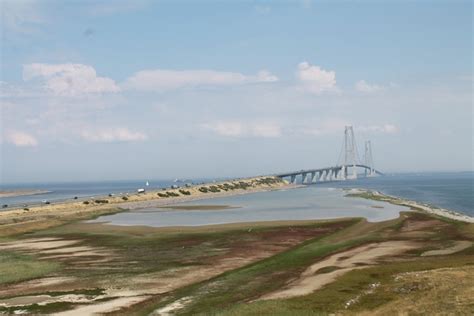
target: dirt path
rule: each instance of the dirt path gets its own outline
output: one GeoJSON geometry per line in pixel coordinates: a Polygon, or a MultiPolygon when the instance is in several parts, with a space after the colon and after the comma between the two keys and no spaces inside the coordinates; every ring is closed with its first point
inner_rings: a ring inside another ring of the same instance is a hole
{"type": "Polygon", "coordinates": [[[453,246],[446,248],[437,250],[433,250],[424,252],[421,256],[432,256],[445,255],[449,255],[454,253],[459,252],[472,246],[473,243],[471,241],[463,240],[461,241],[455,241],[453,246]]]}
{"type": "Polygon", "coordinates": [[[375,264],[377,260],[383,257],[396,255],[420,246],[415,243],[406,241],[387,241],[389,242],[374,243],[355,248],[350,250],[335,254],[310,266],[302,273],[298,279],[292,282],[285,288],[275,292],[264,295],[261,299],[265,300],[287,298],[309,294],[329,283],[333,282],[336,278],[354,269],[360,269],[370,265],[375,264]]]}
{"type": "Polygon", "coordinates": [[[149,296],[141,296],[139,297],[122,297],[105,302],[95,304],[91,305],[87,305],[71,310],[53,314],[59,316],[81,316],[86,315],[101,314],[110,312],[115,311],[121,308],[121,307],[134,304],[149,298],[149,296]]]}

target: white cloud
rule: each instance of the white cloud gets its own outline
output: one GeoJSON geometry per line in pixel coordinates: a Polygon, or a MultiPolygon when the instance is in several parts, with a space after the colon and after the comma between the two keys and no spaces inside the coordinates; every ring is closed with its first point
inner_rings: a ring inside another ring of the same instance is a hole
{"type": "Polygon", "coordinates": [[[385,87],[378,85],[374,84],[370,84],[368,83],[364,80],[359,80],[355,85],[355,89],[360,92],[365,93],[373,93],[385,90],[385,87]]]}
{"type": "Polygon", "coordinates": [[[4,81],[0,81],[0,98],[4,98],[15,97],[24,96],[25,92],[19,87],[10,84],[4,81]]]}
{"type": "Polygon", "coordinates": [[[240,73],[209,70],[171,70],[157,69],[155,70],[145,70],[137,72],[126,81],[124,85],[127,88],[145,91],[163,91],[177,89],[187,87],[212,86],[218,86],[239,85],[249,83],[265,83],[278,81],[278,77],[265,70],[260,71],[257,75],[252,76],[248,76],[240,73]]]}
{"type": "Polygon", "coordinates": [[[98,77],[94,68],[90,66],[81,64],[50,64],[32,63],[34,64],[23,65],[23,80],[28,81],[37,78],[44,81],[44,89],[47,91],[59,96],[76,96],[101,93],[114,92],[118,92],[121,90],[112,79],[104,77],[98,77]]]}
{"type": "Polygon", "coordinates": [[[378,125],[360,126],[356,127],[356,129],[364,132],[374,132],[379,133],[394,134],[399,132],[399,128],[396,126],[392,124],[385,124],[383,125],[378,125]]]}
{"type": "Polygon", "coordinates": [[[234,137],[255,137],[272,138],[281,136],[281,127],[277,123],[271,122],[252,122],[248,123],[237,121],[219,121],[215,122],[201,125],[203,129],[211,131],[221,136],[234,137]]]}
{"type": "Polygon", "coordinates": [[[91,142],[126,142],[143,141],[148,138],[146,134],[139,132],[130,131],[128,128],[108,128],[110,129],[91,130],[81,131],[81,137],[85,140],[91,142]]]}
{"type": "Polygon", "coordinates": [[[20,131],[7,131],[5,137],[6,142],[7,142],[16,146],[21,147],[34,147],[38,145],[38,142],[36,138],[30,134],[20,131]]]}
{"type": "Polygon", "coordinates": [[[325,92],[339,92],[339,89],[336,85],[336,75],[334,71],[327,71],[322,69],[318,66],[314,66],[305,61],[300,63],[297,70],[297,77],[299,80],[303,89],[311,93],[317,94],[321,94],[325,92]]]}
{"type": "Polygon", "coordinates": [[[330,118],[311,124],[307,124],[300,129],[297,133],[299,132],[303,134],[315,136],[322,136],[330,134],[343,134],[345,126],[354,126],[354,131],[356,135],[359,132],[377,133],[394,134],[399,132],[399,128],[393,124],[373,125],[359,125],[347,120],[340,118],[330,118]]]}
{"type": "Polygon", "coordinates": [[[317,123],[312,125],[313,126],[303,128],[303,134],[306,134],[315,136],[319,136],[328,134],[343,133],[345,126],[351,125],[350,122],[343,119],[335,118],[330,118],[317,123]]]}

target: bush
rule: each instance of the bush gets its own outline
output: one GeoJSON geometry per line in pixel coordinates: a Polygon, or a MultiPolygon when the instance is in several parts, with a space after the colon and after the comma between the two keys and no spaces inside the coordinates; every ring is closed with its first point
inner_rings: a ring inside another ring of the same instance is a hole
{"type": "Polygon", "coordinates": [[[189,191],[183,190],[179,190],[180,193],[184,195],[191,195],[191,192],[189,191]]]}
{"type": "Polygon", "coordinates": [[[124,201],[128,200],[128,197],[124,196],[123,195],[122,200],[126,200],[124,201]]]}
{"type": "Polygon", "coordinates": [[[206,187],[200,187],[199,190],[200,192],[207,193],[208,192],[208,188],[206,187]]]}
{"type": "Polygon", "coordinates": [[[212,193],[222,192],[217,188],[219,187],[214,186],[210,186],[209,191],[214,192],[212,193]]]}
{"type": "Polygon", "coordinates": [[[105,199],[98,199],[93,202],[100,204],[104,204],[109,203],[109,201],[105,199]]]}
{"type": "Polygon", "coordinates": [[[167,195],[170,197],[177,197],[180,195],[174,192],[167,192],[167,195]]]}
{"type": "Polygon", "coordinates": [[[157,193],[158,196],[163,198],[167,198],[169,196],[167,194],[163,193],[157,193]]]}
{"type": "Polygon", "coordinates": [[[29,211],[29,208],[25,208],[22,210],[26,211],[29,211]]]}
{"type": "Polygon", "coordinates": [[[91,202],[88,201],[84,201],[83,204],[87,205],[91,202]]]}

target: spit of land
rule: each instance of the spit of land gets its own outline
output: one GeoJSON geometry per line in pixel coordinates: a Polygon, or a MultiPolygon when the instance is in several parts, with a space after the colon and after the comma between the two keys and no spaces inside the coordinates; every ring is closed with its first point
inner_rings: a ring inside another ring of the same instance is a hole
{"type": "MultiPolygon", "coordinates": [[[[146,205],[169,205],[200,198],[293,187],[277,177],[254,178],[201,185],[190,188],[151,192],[126,198],[110,197],[106,201],[71,202],[0,212],[0,314],[117,315],[349,315],[448,314],[471,315],[474,311],[474,224],[460,217],[454,217],[427,206],[369,191],[348,192],[353,198],[369,198],[411,207],[411,211],[402,212],[398,218],[382,222],[371,223],[362,218],[348,218],[328,220],[243,223],[208,226],[155,228],[143,226],[118,226],[84,222],[80,220],[146,205]]],[[[171,206],[180,210],[192,209],[188,202],[185,207],[171,206]]]]}

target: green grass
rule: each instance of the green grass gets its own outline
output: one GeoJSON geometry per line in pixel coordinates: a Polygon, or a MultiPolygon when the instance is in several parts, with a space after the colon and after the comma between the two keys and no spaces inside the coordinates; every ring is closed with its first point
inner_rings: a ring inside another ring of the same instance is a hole
{"type": "MultiPolygon", "coordinates": [[[[192,303],[179,313],[185,315],[193,315],[201,313],[208,313],[210,309],[222,310],[240,302],[255,299],[266,293],[279,289],[289,280],[300,274],[305,268],[316,260],[332,253],[368,242],[366,237],[348,240],[337,243],[325,242],[321,236],[305,242],[287,251],[241,268],[224,273],[212,279],[177,290],[170,298],[158,304],[155,308],[164,306],[184,297],[192,297],[192,303]]],[[[344,227],[351,226],[360,220],[349,220],[344,223],[344,227]]]]}
{"type": "Polygon", "coordinates": [[[346,309],[346,304],[349,300],[353,299],[362,293],[366,294],[359,296],[358,301],[347,309],[350,313],[356,313],[373,309],[397,298],[398,293],[391,288],[394,275],[405,272],[429,270],[446,267],[460,267],[465,265],[474,264],[471,256],[460,256],[437,258],[425,258],[414,261],[389,263],[359,270],[354,270],[340,277],[334,282],[308,295],[287,299],[260,301],[249,303],[240,303],[223,310],[215,310],[207,313],[207,315],[232,316],[237,315],[275,315],[279,316],[294,315],[323,315],[332,314],[346,309]],[[371,284],[380,283],[382,288],[367,294],[371,284]]]}
{"type": "Polygon", "coordinates": [[[40,315],[45,315],[59,312],[71,309],[75,304],[68,302],[56,302],[50,303],[45,305],[33,304],[20,307],[15,306],[13,307],[4,307],[0,306],[0,314],[4,313],[9,315],[13,315],[19,311],[24,311],[29,314],[40,315]]]}
{"type": "Polygon", "coordinates": [[[43,260],[41,261],[32,256],[10,251],[0,251],[0,284],[16,282],[41,277],[60,269],[61,265],[57,263],[43,260]]]}

